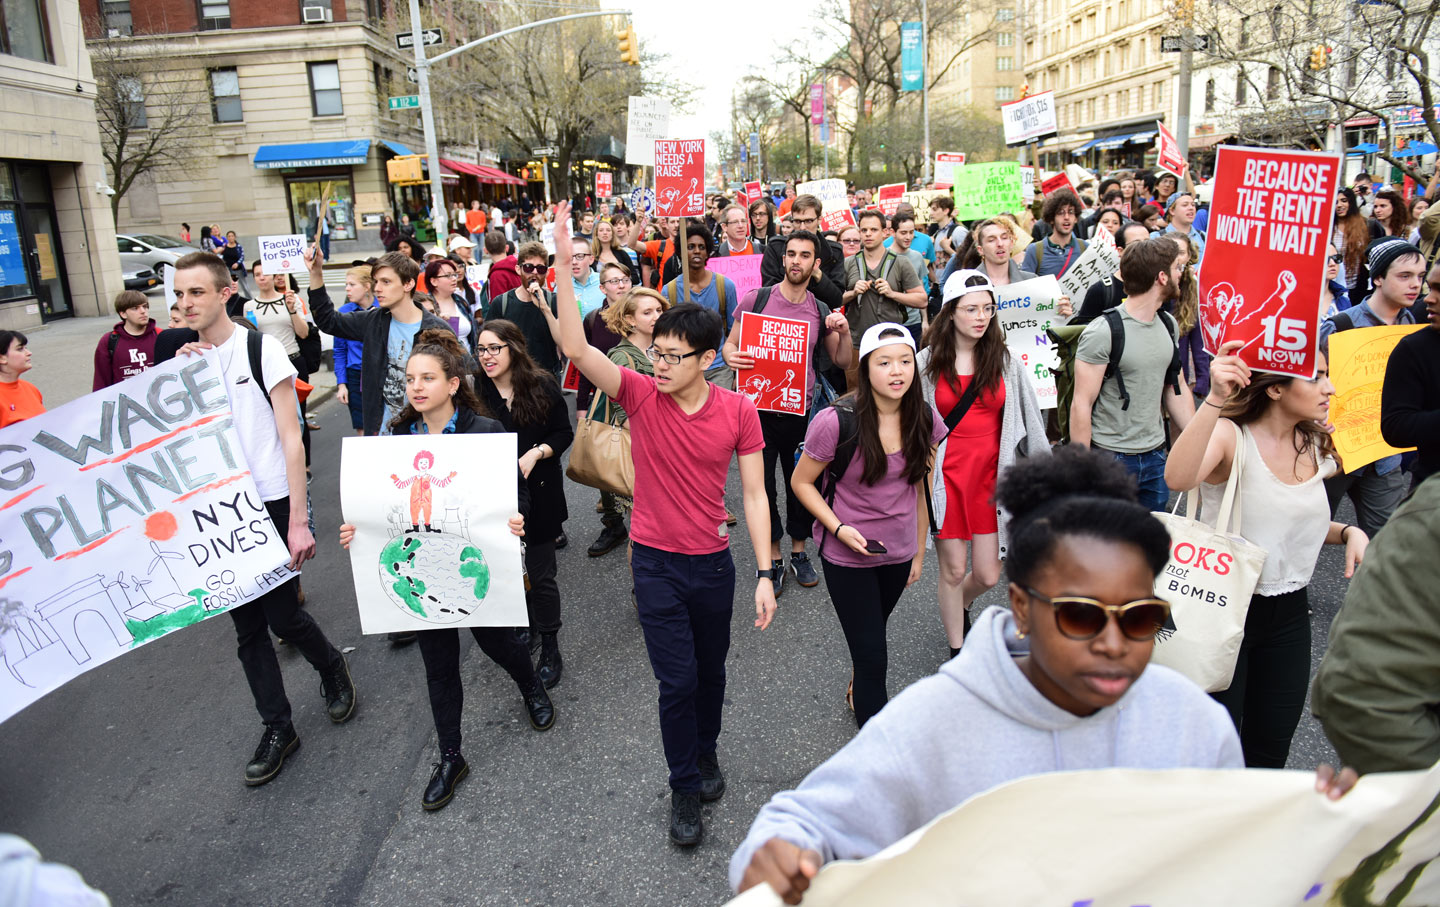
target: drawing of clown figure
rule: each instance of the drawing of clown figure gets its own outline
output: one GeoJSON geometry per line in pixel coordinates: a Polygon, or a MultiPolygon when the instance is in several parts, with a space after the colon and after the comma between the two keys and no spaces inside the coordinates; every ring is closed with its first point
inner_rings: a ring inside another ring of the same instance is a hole
{"type": "Polygon", "coordinates": [[[443,478],[432,475],[429,470],[433,467],[434,458],[432,453],[423,449],[417,453],[413,464],[416,474],[403,480],[393,473],[391,479],[399,489],[410,488],[410,511],[412,526],[411,532],[419,532],[422,524],[425,532],[440,532],[430,526],[433,506],[433,487],[445,488],[458,474],[453,470],[443,478]]]}

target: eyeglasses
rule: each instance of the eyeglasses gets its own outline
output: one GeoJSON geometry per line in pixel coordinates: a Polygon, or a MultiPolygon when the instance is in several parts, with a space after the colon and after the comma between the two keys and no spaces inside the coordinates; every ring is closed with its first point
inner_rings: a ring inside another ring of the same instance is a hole
{"type": "Polygon", "coordinates": [[[803,229],[817,225],[819,222],[819,218],[803,218],[792,216],[791,221],[795,227],[803,229]]]}
{"type": "Polygon", "coordinates": [[[1338,264],[1343,261],[1343,254],[1333,254],[1327,257],[1329,262],[1338,264]]]}
{"type": "Polygon", "coordinates": [[[858,238],[843,238],[840,240],[843,245],[856,245],[861,244],[862,240],[858,238]]]}
{"type": "Polygon", "coordinates": [[[997,308],[994,304],[982,306],[966,306],[956,309],[960,314],[968,318],[972,318],[982,314],[987,317],[993,316],[997,312],[997,308]]]}
{"type": "Polygon", "coordinates": [[[459,275],[455,271],[447,269],[436,273],[435,279],[449,278],[450,279],[457,279],[459,275]]]}
{"type": "Polygon", "coordinates": [[[1058,631],[1070,640],[1083,641],[1094,639],[1104,631],[1109,618],[1113,615],[1122,633],[1131,641],[1144,642],[1152,640],[1165,626],[1169,619],[1170,605],[1166,601],[1156,598],[1139,599],[1119,606],[1106,604],[1092,598],[1068,596],[1051,599],[1028,587],[1023,587],[1027,595],[1052,606],[1058,631]]]}
{"type": "Polygon", "coordinates": [[[663,353],[652,346],[645,350],[645,354],[650,361],[657,362],[662,360],[668,364],[673,365],[678,365],[684,360],[691,357],[696,357],[702,354],[704,350],[698,350],[683,354],[663,353]]]}
{"type": "Polygon", "coordinates": [[[547,269],[546,264],[538,264],[526,263],[520,265],[521,271],[530,274],[543,274],[547,269]]]}
{"type": "Polygon", "coordinates": [[[632,280],[628,277],[617,277],[600,282],[604,286],[610,286],[615,287],[632,285],[632,280]]]}
{"type": "Polygon", "coordinates": [[[501,352],[508,349],[508,344],[494,344],[496,345],[480,346],[477,349],[478,355],[482,357],[488,356],[493,358],[499,356],[501,352]]]}
{"type": "Polygon", "coordinates": [[[572,254],[571,259],[572,262],[577,263],[585,260],[591,257],[590,252],[580,252],[572,254]]]}

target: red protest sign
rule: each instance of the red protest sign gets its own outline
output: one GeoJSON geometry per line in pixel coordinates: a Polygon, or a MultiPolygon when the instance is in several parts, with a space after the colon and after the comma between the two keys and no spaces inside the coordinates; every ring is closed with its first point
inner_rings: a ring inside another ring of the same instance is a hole
{"type": "Polygon", "coordinates": [[[1065,189],[1073,191],[1073,185],[1068,176],[1062,172],[1054,175],[1044,180],[1041,185],[1042,194],[1047,197],[1055,192],[1065,189]]]}
{"type": "Polygon", "coordinates": [[[905,183],[883,185],[878,188],[875,199],[876,207],[888,218],[893,216],[897,211],[907,187],[905,183]]]}
{"type": "Polygon", "coordinates": [[[1183,176],[1188,166],[1186,159],[1180,152],[1178,143],[1173,135],[1162,122],[1157,121],[1158,132],[1157,139],[1157,166],[1178,176],[1183,176]]]}
{"type": "Polygon", "coordinates": [[[935,163],[933,188],[938,189],[952,188],[953,184],[953,178],[954,166],[965,164],[966,156],[963,152],[948,153],[944,152],[937,152],[935,156],[935,163]]]}
{"type": "Polygon", "coordinates": [[[1200,271],[1200,321],[1206,349],[1214,355],[1229,340],[1245,341],[1238,354],[1251,368],[1311,378],[1316,368],[1320,296],[1325,279],[1327,245],[1339,177],[1340,157],[1330,154],[1224,146],[1218,149],[1204,264],[1200,271]]]}
{"type": "Polygon", "coordinates": [[[655,143],[655,161],[656,193],[655,212],[656,216],[677,217],[699,216],[704,213],[704,140],[659,139],[655,143]]]}
{"type": "Polygon", "coordinates": [[[762,197],[762,190],[760,181],[746,182],[744,186],[748,202],[746,203],[752,203],[758,200],[762,197]]]}
{"type": "Polygon", "coordinates": [[[856,219],[852,209],[845,208],[840,210],[827,212],[821,215],[821,231],[841,230],[846,226],[856,225],[856,219]]]}
{"type": "Polygon", "coordinates": [[[809,322],[750,312],[741,312],[739,350],[754,358],[754,367],[747,370],[737,370],[737,390],[750,398],[759,410],[802,415],[806,412],[806,393],[810,365],[809,360],[812,343],[809,322]]]}
{"type": "Polygon", "coordinates": [[[597,199],[610,198],[613,193],[613,174],[605,171],[600,171],[595,174],[595,192],[597,199]]]}

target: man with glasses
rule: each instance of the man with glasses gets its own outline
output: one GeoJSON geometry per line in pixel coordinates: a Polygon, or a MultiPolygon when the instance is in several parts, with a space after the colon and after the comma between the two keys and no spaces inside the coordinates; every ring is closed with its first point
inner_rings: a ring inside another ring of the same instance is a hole
{"type": "Polygon", "coordinates": [[[721,210],[720,223],[723,230],[723,236],[715,255],[719,257],[741,256],[755,254],[753,245],[748,236],[749,230],[749,222],[745,208],[738,205],[731,205],[721,210]]]}
{"type": "Polygon", "coordinates": [[[599,275],[593,270],[594,257],[589,246],[576,243],[571,258],[570,266],[573,288],[583,317],[600,308],[605,303],[605,296],[601,288],[599,275]]]}
{"type": "MultiPolygon", "coordinates": [[[[687,271],[683,281],[678,277],[666,284],[661,291],[672,307],[685,302],[692,302],[717,313],[721,317],[725,332],[729,331],[734,322],[733,309],[738,301],[735,286],[729,279],[706,268],[713,242],[710,232],[703,224],[692,220],[687,224],[685,251],[687,271]]],[[[729,389],[734,390],[734,372],[718,357],[720,346],[717,342],[715,362],[706,374],[707,379],[729,389]]]]}
{"type": "MultiPolygon", "coordinates": [[[[845,256],[838,244],[821,239],[820,252],[811,276],[809,290],[832,310],[840,309],[844,304],[845,280],[845,256]]],[[[806,194],[795,198],[788,216],[794,230],[819,234],[822,205],[815,195],[806,194]]],[[[785,280],[786,268],[784,260],[785,248],[784,243],[772,242],[765,247],[761,268],[761,286],[774,286],[785,280]]]]}
{"type": "Polygon", "coordinates": [[[559,329],[555,314],[555,299],[544,290],[544,282],[547,270],[548,253],[543,243],[532,241],[521,245],[517,253],[518,262],[515,268],[521,280],[520,286],[492,300],[485,320],[504,319],[515,323],[524,335],[528,352],[538,365],[556,374],[558,381],[561,362],[558,352],[559,329]]]}

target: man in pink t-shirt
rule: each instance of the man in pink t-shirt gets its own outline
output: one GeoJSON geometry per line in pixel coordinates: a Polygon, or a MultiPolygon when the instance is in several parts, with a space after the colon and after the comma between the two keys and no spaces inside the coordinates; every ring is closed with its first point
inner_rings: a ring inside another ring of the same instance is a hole
{"type": "MultiPolygon", "coordinates": [[[[562,350],[587,379],[622,406],[628,415],[635,472],[632,569],[638,610],[652,667],[659,685],[659,716],[672,793],[670,838],[682,847],[698,844],[703,836],[700,802],[720,799],[726,786],[717,759],[735,581],[723,496],[731,458],[738,453],[746,520],[757,557],[755,603],[757,628],[768,627],[776,607],[769,559],[770,523],[763,476],[763,435],[755,406],[747,397],[712,385],[703,378],[723,337],[720,315],[692,303],[669,309],[656,323],[650,355],[656,371],[653,379],[617,365],[587,341],[570,282],[560,280],[556,288],[562,350]]],[[[572,246],[566,201],[556,206],[555,260],[568,260],[572,246]]]]}

